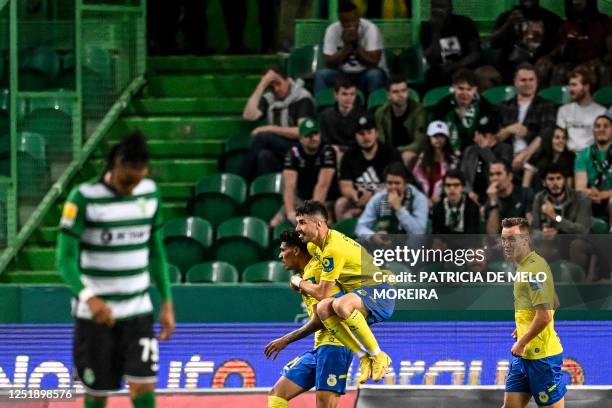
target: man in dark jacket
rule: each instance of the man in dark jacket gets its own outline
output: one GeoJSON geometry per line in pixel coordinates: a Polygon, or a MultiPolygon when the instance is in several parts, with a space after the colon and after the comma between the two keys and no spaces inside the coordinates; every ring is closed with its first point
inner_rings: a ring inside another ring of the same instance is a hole
{"type": "Polygon", "coordinates": [[[465,180],[463,174],[458,170],[449,170],[443,178],[444,198],[433,206],[432,228],[432,234],[479,234],[479,222],[480,218],[478,206],[465,194],[465,180]]]}

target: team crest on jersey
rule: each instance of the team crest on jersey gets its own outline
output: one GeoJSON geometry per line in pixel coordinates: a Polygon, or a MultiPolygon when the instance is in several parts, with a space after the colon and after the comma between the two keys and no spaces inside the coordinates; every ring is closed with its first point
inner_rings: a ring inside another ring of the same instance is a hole
{"type": "Polygon", "coordinates": [[[78,213],[78,207],[74,203],[68,202],[64,205],[62,216],[60,223],[60,227],[65,228],[71,228],[74,224],[76,217],[78,213]]]}
{"type": "Polygon", "coordinates": [[[541,403],[546,403],[549,401],[549,397],[548,394],[544,391],[540,392],[539,391],[538,398],[541,403]]]}
{"type": "Polygon", "coordinates": [[[325,257],[322,261],[323,271],[326,272],[331,272],[334,268],[334,262],[333,257],[325,257]]]}
{"type": "Polygon", "coordinates": [[[327,385],[331,387],[337,385],[337,376],[334,374],[330,374],[327,379],[327,385]]]}

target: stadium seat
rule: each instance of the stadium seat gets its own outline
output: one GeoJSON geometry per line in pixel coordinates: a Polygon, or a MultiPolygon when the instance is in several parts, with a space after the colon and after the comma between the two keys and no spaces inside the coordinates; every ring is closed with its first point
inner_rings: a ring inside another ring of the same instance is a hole
{"type": "Polygon", "coordinates": [[[235,267],[228,263],[220,261],[214,261],[199,264],[192,267],[188,272],[186,278],[186,283],[234,283],[238,282],[238,273],[235,267]]]}
{"type": "Polygon", "coordinates": [[[280,234],[286,230],[292,230],[295,228],[293,224],[287,220],[285,220],[273,228],[272,233],[272,238],[270,243],[270,247],[271,259],[278,259],[280,252],[280,247],[279,249],[280,241],[280,234]]]}
{"type": "Polygon", "coordinates": [[[556,283],[578,283],[583,282],[586,276],[584,270],[580,266],[568,261],[564,260],[558,260],[550,263],[550,267],[553,274],[553,277],[556,283]]]}
{"type": "Polygon", "coordinates": [[[282,173],[275,173],[259,176],[251,184],[249,190],[249,197],[247,201],[248,213],[252,216],[265,220],[267,223],[275,215],[283,204],[282,191],[282,173]]]}
{"type": "Polygon", "coordinates": [[[307,45],[300,47],[293,50],[290,55],[287,62],[287,73],[290,78],[309,78],[313,76],[315,72],[319,67],[319,65],[322,60],[320,55],[321,51],[319,45],[307,45]]]}
{"type": "Polygon", "coordinates": [[[571,101],[567,86],[554,86],[542,90],[538,93],[541,97],[557,105],[567,104],[571,101]]]}
{"type": "Polygon", "coordinates": [[[610,228],[608,224],[604,219],[596,217],[592,217],[591,233],[596,234],[608,234],[609,232],[609,228],[610,228]]]}
{"type": "Polygon", "coordinates": [[[0,176],[10,176],[10,167],[11,169],[10,162],[10,136],[7,132],[0,136],[0,176]]]}
{"type": "Polygon", "coordinates": [[[53,84],[59,72],[60,66],[60,60],[55,50],[43,46],[24,49],[19,54],[18,60],[19,64],[19,90],[24,91],[40,91],[50,88],[53,84]]]}
{"type": "Polygon", "coordinates": [[[198,182],[195,188],[193,203],[193,215],[208,220],[214,228],[226,220],[239,215],[240,210],[245,201],[246,197],[247,188],[245,180],[241,177],[237,175],[226,173],[203,176],[198,182]]]}
{"type": "MultiPolygon", "coordinates": [[[[45,139],[50,160],[65,160],[69,161],[72,157],[73,145],[72,111],[63,98],[58,98],[58,100],[47,100],[47,107],[35,109],[24,118],[23,125],[23,130],[43,135],[45,139]]],[[[43,102],[37,100],[36,104],[43,106],[43,102]]],[[[31,107],[35,99],[30,102],[31,107]]]]}
{"type": "Polygon", "coordinates": [[[213,229],[209,222],[197,217],[188,217],[169,220],[164,227],[164,242],[169,262],[175,265],[181,270],[182,274],[186,274],[191,267],[204,261],[207,251],[212,244],[213,236],[213,229]]]}
{"type": "Polygon", "coordinates": [[[356,238],[356,234],[355,231],[359,217],[354,217],[354,218],[344,219],[337,222],[333,225],[333,229],[338,231],[351,238],[356,238]]]}
{"type": "Polygon", "coordinates": [[[491,88],[483,92],[482,96],[490,102],[490,103],[495,105],[509,100],[513,98],[516,94],[516,89],[514,86],[506,85],[491,88]]]}
{"type": "Polygon", "coordinates": [[[399,74],[404,76],[409,84],[423,84],[425,79],[426,64],[423,55],[421,45],[416,45],[403,51],[395,59],[395,65],[394,70],[399,74]]]}
{"type": "Polygon", "coordinates": [[[607,107],[611,106],[612,104],[612,86],[607,86],[596,91],[593,95],[593,99],[598,103],[607,107]]]}
{"type": "Polygon", "coordinates": [[[217,231],[216,240],[214,247],[214,259],[227,262],[234,266],[240,271],[244,270],[247,266],[266,259],[266,251],[268,247],[269,238],[268,224],[264,221],[254,217],[238,217],[226,221],[220,225],[217,231]]]}
{"type": "Polygon", "coordinates": [[[292,273],[284,268],[283,263],[276,261],[268,261],[255,264],[248,267],[243,271],[242,281],[246,283],[288,283],[292,273]]]}
{"type": "Polygon", "coordinates": [[[448,95],[452,93],[452,87],[448,86],[441,86],[443,87],[438,87],[431,90],[426,93],[423,99],[423,104],[425,108],[429,108],[434,106],[442,99],[448,95]]]}
{"type": "Polygon", "coordinates": [[[369,110],[374,111],[384,104],[388,101],[387,93],[386,89],[378,89],[370,94],[368,98],[368,102],[367,107],[369,110]]]}
{"type": "Polygon", "coordinates": [[[224,146],[224,150],[219,159],[219,168],[220,172],[238,174],[240,169],[241,162],[248,151],[251,140],[250,135],[242,134],[231,137],[227,139],[224,146]]]}
{"type": "Polygon", "coordinates": [[[39,134],[28,132],[23,132],[18,134],[17,143],[17,151],[18,157],[17,164],[18,186],[18,195],[20,199],[26,200],[34,202],[38,202],[46,192],[49,186],[49,171],[46,159],[46,144],[43,136],[39,134]]]}
{"type": "Polygon", "coordinates": [[[175,283],[173,284],[181,283],[182,279],[182,276],[181,271],[177,266],[172,264],[168,264],[167,266],[170,283],[175,283]]]}
{"type": "MultiPolygon", "coordinates": [[[[0,114],[8,116],[10,112],[10,92],[8,88],[0,89],[0,114]]],[[[17,98],[17,109],[16,113],[18,118],[23,118],[27,114],[28,110],[28,98],[20,97],[22,98],[17,98]]]]}

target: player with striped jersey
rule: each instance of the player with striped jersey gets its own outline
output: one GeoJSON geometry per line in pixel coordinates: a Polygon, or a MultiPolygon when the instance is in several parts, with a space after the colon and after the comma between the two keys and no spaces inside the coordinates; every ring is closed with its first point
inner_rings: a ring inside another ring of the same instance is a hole
{"type": "Polygon", "coordinates": [[[134,408],[155,408],[154,388],[157,381],[158,361],[158,344],[153,331],[152,305],[148,290],[152,280],[160,292],[162,300],[160,322],[162,326],[161,340],[168,339],[173,333],[175,321],[162,234],[162,209],[159,190],[154,182],[148,178],[148,152],[144,136],[136,132],[127,136],[112,148],[107,158],[107,166],[101,178],[77,186],[69,194],[61,217],[57,253],[57,265],[61,275],[73,293],[72,310],[76,320],[73,356],[76,373],[86,389],[85,408],[105,408],[107,393],[120,389],[123,378],[127,381],[134,408]]]}

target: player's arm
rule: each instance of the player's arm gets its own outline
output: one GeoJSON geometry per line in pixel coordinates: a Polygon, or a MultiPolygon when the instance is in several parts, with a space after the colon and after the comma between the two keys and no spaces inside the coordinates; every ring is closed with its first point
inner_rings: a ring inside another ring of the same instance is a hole
{"type": "Polygon", "coordinates": [[[303,293],[312,297],[318,300],[321,300],[326,298],[331,297],[333,289],[335,285],[335,281],[330,281],[322,280],[318,283],[313,283],[309,281],[301,279],[296,274],[292,279],[292,284],[297,288],[303,293]]]}
{"type": "Polygon", "coordinates": [[[265,346],[264,353],[267,359],[271,357],[274,361],[280,352],[290,344],[294,342],[302,339],[319,330],[325,328],[316,313],[316,304],[312,305],[313,311],[312,318],[301,327],[279,338],[272,341],[265,346]]]}
{"type": "Polygon", "coordinates": [[[551,323],[553,318],[551,306],[547,304],[542,304],[540,305],[534,306],[535,311],[535,315],[527,330],[523,336],[517,340],[512,349],[512,354],[515,355],[522,356],[526,345],[540,333],[551,323]]]}

